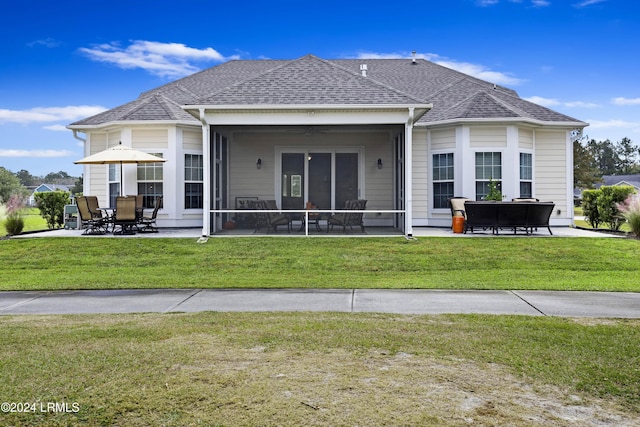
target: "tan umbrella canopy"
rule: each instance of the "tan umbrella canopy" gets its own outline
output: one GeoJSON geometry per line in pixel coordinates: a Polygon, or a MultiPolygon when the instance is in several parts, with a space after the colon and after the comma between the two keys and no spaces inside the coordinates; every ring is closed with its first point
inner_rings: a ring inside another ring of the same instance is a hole
{"type": "Polygon", "coordinates": [[[120,164],[120,194],[123,194],[122,164],[152,163],[159,162],[165,162],[166,160],[162,158],[140,151],[124,145],[120,141],[119,145],[110,148],[95,154],[86,157],[74,162],[76,164],[120,164]]]}

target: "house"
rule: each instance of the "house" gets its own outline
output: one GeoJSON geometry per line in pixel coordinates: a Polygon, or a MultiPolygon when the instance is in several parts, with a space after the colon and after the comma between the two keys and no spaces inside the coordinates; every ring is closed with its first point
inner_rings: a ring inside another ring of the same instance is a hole
{"type": "Polygon", "coordinates": [[[41,184],[36,187],[30,188],[32,191],[27,201],[27,206],[36,206],[35,197],[35,193],[42,192],[48,192],[60,190],[69,192],[70,187],[66,185],[48,184],[41,184]]]}
{"type": "Polygon", "coordinates": [[[603,182],[596,185],[596,189],[603,185],[608,186],[631,186],[635,188],[636,192],[640,192],[640,174],[633,175],[604,175],[602,178],[603,182]]]}
{"type": "MultiPolygon", "coordinates": [[[[444,67],[422,59],[351,59],[327,60],[311,55],[292,60],[232,60],[141,94],[136,100],[67,126],[84,143],[87,156],[121,143],[167,159],[163,164],[123,165],[124,194],[144,194],[149,201],[162,194],[164,203],[157,222],[164,227],[202,227],[203,236],[218,232],[246,198],[275,199],[280,209],[303,210],[308,200],[322,210],[340,209],[348,199],[368,199],[365,225],[394,227],[411,237],[414,227],[451,225],[447,199],[456,195],[480,200],[487,192],[489,179],[498,180],[505,198],[534,197],[557,204],[551,219],[551,225],[572,225],[573,215],[573,177],[572,136],[588,124],[522,99],[515,91],[444,67]]],[[[109,204],[120,189],[118,165],[86,165],[84,172],[84,193],[98,196],[101,204],[109,204]]]]}

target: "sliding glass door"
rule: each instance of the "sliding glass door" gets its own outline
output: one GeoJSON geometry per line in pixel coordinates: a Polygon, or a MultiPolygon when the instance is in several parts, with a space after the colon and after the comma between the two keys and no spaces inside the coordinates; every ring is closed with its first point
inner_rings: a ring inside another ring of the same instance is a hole
{"type": "Polygon", "coordinates": [[[359,162],[360,156],[359,152],[329,151],[319,152],[306,151],[302,152],[281,152],[281,205],[283,209],[304,209],[307,202],[311,202],[320,209],[339,209],[343,207],[346,200],[359,198],[360,192],[359,180],[360,170],[359,162]]]}

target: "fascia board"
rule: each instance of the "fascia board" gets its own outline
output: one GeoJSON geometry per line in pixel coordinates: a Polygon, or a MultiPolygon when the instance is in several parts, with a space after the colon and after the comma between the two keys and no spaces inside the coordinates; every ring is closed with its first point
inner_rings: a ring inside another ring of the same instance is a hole
{"type": "Polygon", "coordinates": [[[519,123],[528,124],[540,127],[575,128],[583,128],[589,126],[589,123],[579,121],[553,122],[517,117],[515,118],[488,118],[484,119],[480,118],[460,119],[453,119],[447,120],[415,123],[415,127],[428,127],[445,125],[468,124],[478,124],[519,123]]]}
{"type": "Polygon", "coordinates": [[[417,110],[422,109],[430,110],[433,104],[279,104],[275,105],[267,104],[254,104],[250,105],[240,104],[238,105],[186,105],[182,107],[185,110],[197,110],[204,109],[205,111],[212,110],[233,110],[251,111],[258,110],[262,111],[271,110],[313,110],[317,111],[326,110],[406,110],[413,108],[417,110]]]}
{"type": "Polygon", "coordinates": [[[145,126],[168,125],[174,126],[178,125],[187,126],[202,126],[197,120],[192,121],[178,120],[180,121],[160,120],[128,121],[124,121],[111,121],[95,125],[67,125],[66,128],[71,130],[75,130],[79,131],[100,129],[119,126],[145,126]]]}

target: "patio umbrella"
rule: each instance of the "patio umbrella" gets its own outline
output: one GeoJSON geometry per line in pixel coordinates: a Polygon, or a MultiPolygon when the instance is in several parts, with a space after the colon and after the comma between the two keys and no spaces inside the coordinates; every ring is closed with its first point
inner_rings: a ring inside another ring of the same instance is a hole
{"type": "Polygon", "coordinates": [[[120,195],[123,195],[123,188],[122,165],[125,164],[151,163],[160,162],[165,162],[166,160],[162,158],[140,151],[124,145],[120,141],[119,145],[110,148],[95,154],[86,157],[74,162],[76,164],[120,164],[120,195]]]}

